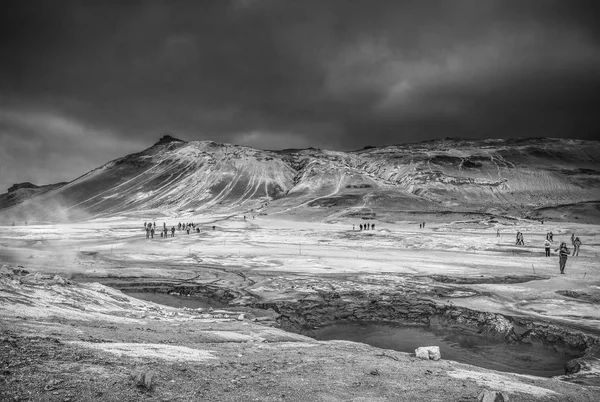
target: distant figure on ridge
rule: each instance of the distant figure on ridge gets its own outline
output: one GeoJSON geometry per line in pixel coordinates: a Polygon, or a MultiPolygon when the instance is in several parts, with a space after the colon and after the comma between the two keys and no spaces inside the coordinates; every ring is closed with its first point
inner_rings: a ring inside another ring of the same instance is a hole
{"type": "Polygon", "coordinates": [[[573,243],[574,249],[573,256],[578,256],[579,254],[580,247],[582,243],[579,238],[580,237],[576,237],[573,243]]]}
{"type": "Polygon", "coordinates": [[[375,224],[371,224],[371,230],[374,230],[375,226],[375,224]]]}
{"type": "MultiPolygon", "coordinates": [[[[355,229],[355,224],[353,224],[353,232],[355,229]]],[[[14,222],[13,225],[14,227],[14,222]]]]}
{"type": "Polygon", "coordinates": [[[361,224],[359,224],[360,231],[364,230],[363,229],[363,225],[361,224]]]}
{"type": "Polygon", "coordinates": [[[174,225],[171,229],[171,237],[174,237],[175,229],[174,225]]]}
{"type": "Polygon", "coordinates": [[[565,267],[567,260],[568,256],[570,253],[569,249],[567,247],[566,242],[561,242],[560,247],[554,251],[559,251],[559,262],[560,274],[564,274],[565,267]]]}
{"type": "Polygon", "coordinates": [[[497,233],[497,237],[500,237],[500,231],[498,227],[496,233],[497,233]]]}

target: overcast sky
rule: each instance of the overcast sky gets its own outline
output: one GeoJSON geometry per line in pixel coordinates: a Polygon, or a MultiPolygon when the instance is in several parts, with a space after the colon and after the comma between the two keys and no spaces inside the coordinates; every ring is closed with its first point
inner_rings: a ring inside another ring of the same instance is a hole
{"type": "Polygon", "coordinates": [[[481,138],[550,136],[590,139],[598,135],[600,124],[600,27],[595,0],[439,0],[369,0],[309,1],[259,0],[215,1],[20,0],[3,2],[0,23],[0,193],[13,183],[27,181],[39,184],[68,181],[112,159],[147,148],[167,132],[184,140],[212,140],[269,149],[309,146],[343,150],[448,137],[481,138]]]}

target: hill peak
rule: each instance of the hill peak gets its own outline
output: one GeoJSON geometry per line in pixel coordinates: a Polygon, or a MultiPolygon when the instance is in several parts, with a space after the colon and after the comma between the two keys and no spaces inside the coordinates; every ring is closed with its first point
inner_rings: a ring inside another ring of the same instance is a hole
{"type": "Polygon", "coordinates": [[[168,134],[166,134],[161,137],[158,142],[154,144],[154,146],[159,145],[170,144],[168,143],[177,142],[184,143],[185,141],[179,139],[172,136],[168,134]]]}

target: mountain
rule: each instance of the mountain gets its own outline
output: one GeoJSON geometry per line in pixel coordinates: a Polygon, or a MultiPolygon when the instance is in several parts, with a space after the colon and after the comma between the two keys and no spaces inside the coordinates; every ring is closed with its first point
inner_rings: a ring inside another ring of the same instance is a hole
{"type": "Polygon", "coordinates": [[[28,199],[60,187],[68,183],[64,182],[41,186],[35,185],[29,182],[15,184],[8,189],[6,194],[0,194],[0,210],[15,205],[19,204],[28,199]]]}
{"type": "Polygon", "coordinates": [[[53,220],[78,219],[94,216],[129,215],[150,217],[164,215],[173,216],[197,213],[240,213],[298,215],[306,219],[330,220],[348,218],[395,220],[412,214],[473,213],[547,219],[600,219],[600,142],[556,138],[472,140],[449,139],[382,147],[374,147],[348,152],[313,149],[270,151],[208,141],[187,142],[166,135],[150,148],[112,161],[74,180],[0,211],[5,218],[53,220]]]}

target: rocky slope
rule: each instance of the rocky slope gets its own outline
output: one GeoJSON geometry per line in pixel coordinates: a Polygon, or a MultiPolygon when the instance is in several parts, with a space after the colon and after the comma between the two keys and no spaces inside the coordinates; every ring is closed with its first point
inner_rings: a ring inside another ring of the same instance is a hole
{"type": "Polygon", "coordinates": [[[600,194],[600,142],[560,139],[493,140],[471,141],[449,139],[345,152],[311,149],[275,151],[265,151],[240,146],[203,141],[187,142],[166,136],[153,146],[141,152],[112,161],[61,187],[4,210],[5,217],[55,220],[117,214],[155,214],[180,215],[190,211],[295,214],[322,219],[335,219],[347,217],[398,219],[399,213],[472,212],[537,218],[572,219],[575,213],[584,220],[598,221],[600,194]]]}
{"type": "Polygon", "coordinates": [[[15,184],[8,189],[6,193],[0,195],[0,209],[7,208],[11,206],[19,204],[30,198],[43,194],[51,190],[59,188],[66,184],[65,182],[41,186],[35,185],[29,182],[15,184]]]}

